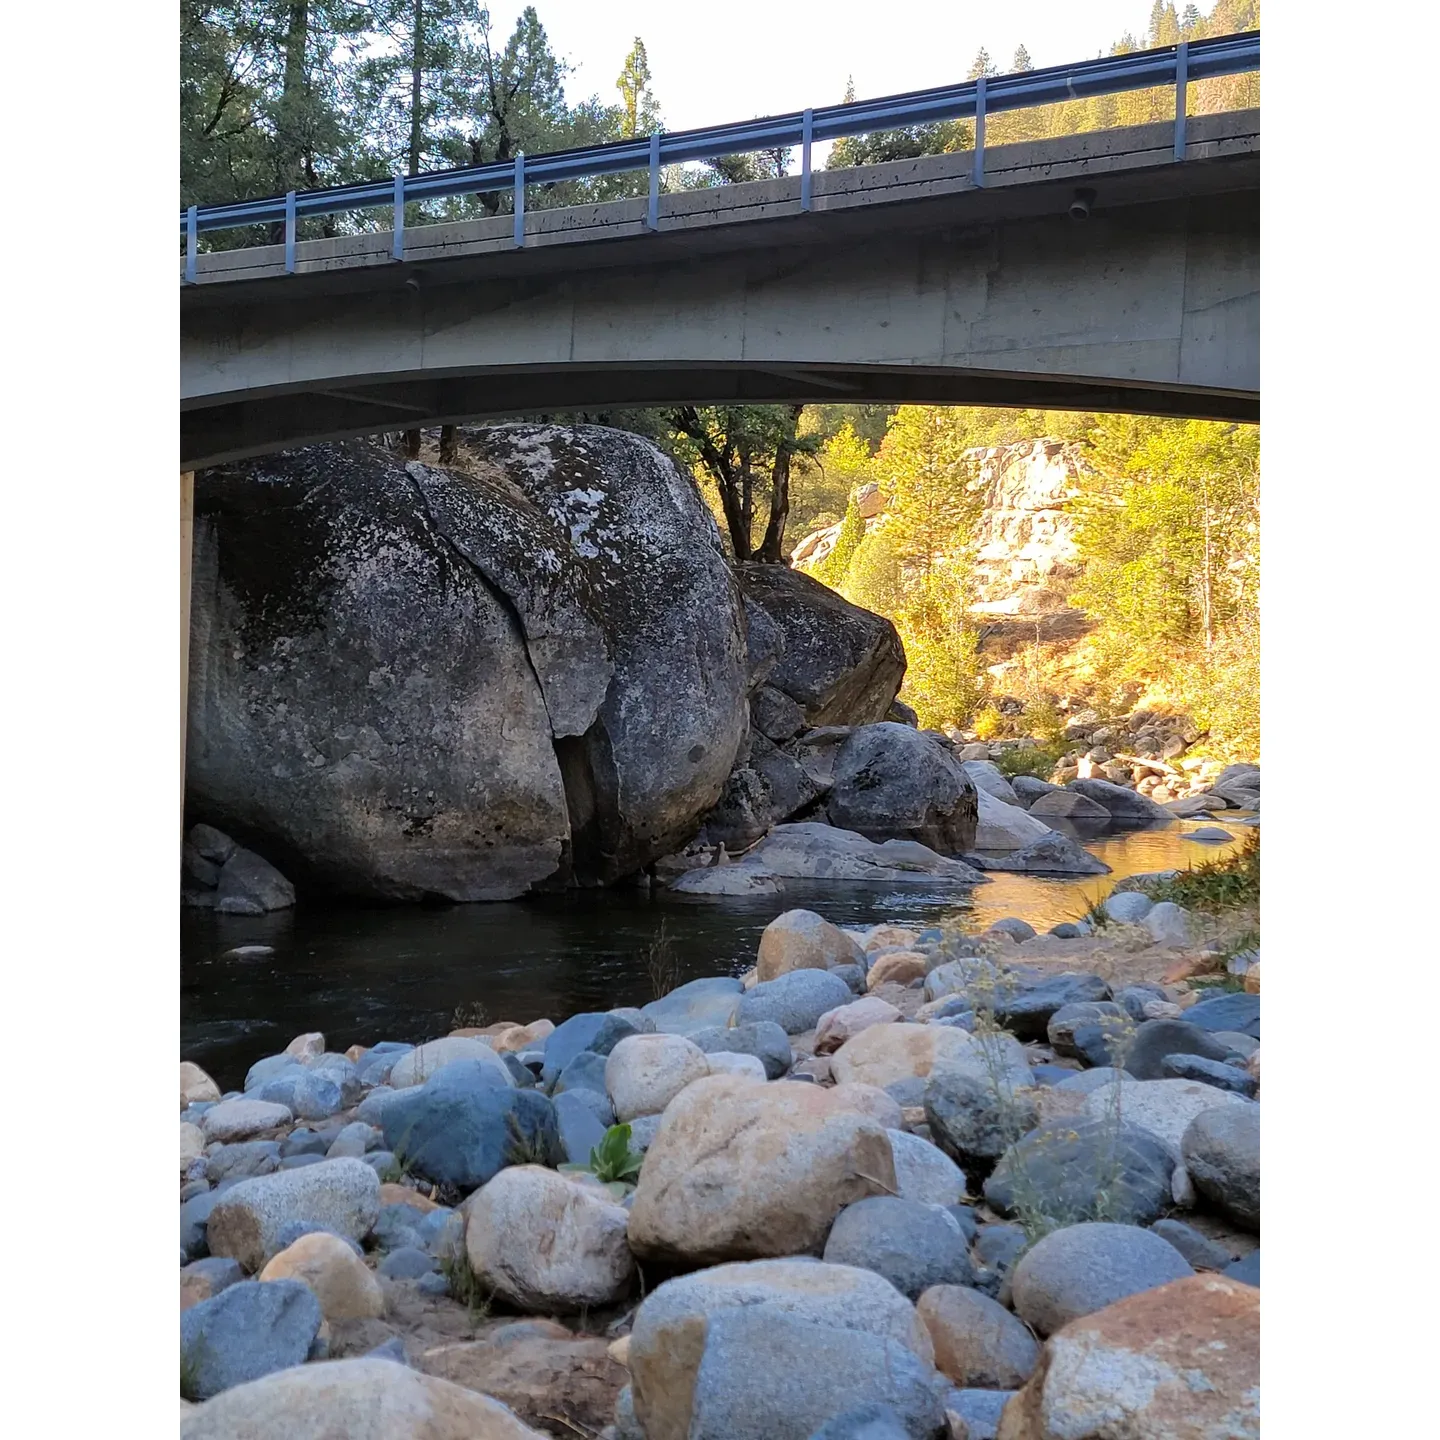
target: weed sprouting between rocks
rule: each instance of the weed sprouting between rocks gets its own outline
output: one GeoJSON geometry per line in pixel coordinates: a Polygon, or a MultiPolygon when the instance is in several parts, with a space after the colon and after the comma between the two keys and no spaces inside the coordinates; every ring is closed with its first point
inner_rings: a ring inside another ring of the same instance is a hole
{"type": "MultiPolygon", "coordinates": [[[[1092,1187],[1086,1204],[1069,1203],[1038,1175],[1039,1162],[1080,1139],[1078,1131],[1054,1126],[1045,1128],[1028,1148],[1019,1143],[1036,1130],[1034,1102],[1015,1086],[1000,1039],[1009,1035],[996,1016],[1003,1000],[1014,994],[1014,981],[1003,974],[980,972],[965,988],[974,1009],[974,1034],[988,1093],[998,1117],[1005,1148],[1002,1154],[1011,1188],[1011,1209],[1029,1247],[1051,1231],[1090,1220],[1126,1221],[1131,1218],[1123,1184],[1124,1164],[1119,1144],[1123,1128],[1123,1082],[1111,1086],[1098,1132],[1091,1131],[1097,1147],[1092,1187]]],[[[1135,1037],[1136,1023],[1127,1015],[1106,1017],[1099,1021],[1110,1063],[1118,1071],[1122,1071],[1135,1037]]]]}
{"type": "Polygon", "coordinates": [[[662,998],[680,985],[680,965],[665,923],[663,919],[654,938],[641,952],[645,970],[650,983],[652,997],[657,1000],[662,998]]]}

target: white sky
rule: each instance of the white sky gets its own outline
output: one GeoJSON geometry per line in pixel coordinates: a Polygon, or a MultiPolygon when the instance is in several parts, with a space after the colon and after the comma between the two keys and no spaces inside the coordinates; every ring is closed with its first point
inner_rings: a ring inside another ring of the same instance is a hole
{"type": "MultiPolygon", "coordinates": [[[[996,0],[968,4],[961,0],[899,0],[861,5],[851,0],[643,0],[603,4],[595,0],[532,0],[556,52],[577,68],[565,83],[570,102],[595,93],[609,104],[617,99],[614,82],[635,34],[645,40],[657,100],[667,129],[678,130],[840,102],[848,75],[853,75],[859,99],[963,81],[977,49],[983,44],[1004,73],[1018,44],[1024,42],[1036,67],[1096,57],[1127,30],[1140,37],[1148,24],[1149,0],[996,0]]],[[[519,0],[489,0],[496,30],[508,34],[523,5],[519,0]]]]}

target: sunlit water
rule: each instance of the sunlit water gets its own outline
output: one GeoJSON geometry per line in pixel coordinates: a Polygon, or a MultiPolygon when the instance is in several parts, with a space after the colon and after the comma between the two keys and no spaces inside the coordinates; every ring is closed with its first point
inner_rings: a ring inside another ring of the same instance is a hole
{"type": "Polygon", "coordinates": [[[643,1003],[653,997],[644,954],[664,924],[683,980],[724,973],[739,974],[753,965],[760,932],[783,909],[814,908],[837,924],[864,926],[891,919],[917,926],[947,924],[978,932],[1004,916],[1019,916],[1040,930],[1077,917],[1124,876],[1196,864],[1239,848],[1246,828],[1231,824],[1231,844],[1202,844],[1182,838],[1197,825],[1184,822],[1170,827],[1090,838],[1085,847],[1112,867],[1111,875],[1059,878],[991,873],[991,880],[968,891],[941,886],[787,882],[784,896],[698,899],[632,890],[581,892],[502,904],[425,908],[323,908],[307,905],[261,918],[182,910],[181,1055],[203,1065],[225,1087],[238,1087],[248,1066],[304,1030],[323,1030],[332,1049],[387,1039],[418,1040],[448,1031],[457,1008],[481,1005],[489,1020],[561,1019],[579,1010],[643,1003]],[[252,959],[225,958],[225,951],[247,944],[270,945],[275,953],[252,959]]]}

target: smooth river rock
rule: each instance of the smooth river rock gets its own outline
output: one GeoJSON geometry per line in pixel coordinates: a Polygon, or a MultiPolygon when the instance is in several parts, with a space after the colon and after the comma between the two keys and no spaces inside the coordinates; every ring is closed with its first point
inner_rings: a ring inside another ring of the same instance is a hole
{"type": "Polygon", "coordinates": [[[221,1194],[210,1210],[206,1230],[211,1254],[232,1257],[253,1274],[282,1247],[277,1241],[285,1225],[301,1220],[358,1241],[370,1231],[380,1213],[380,1179],[375,1170],[363,1161],[350,1158],[324,1161],[301,1168],[241,1181],[221,1194]]]}
{"type": "Polygon", "coordinates": [[[498,1401],[447,1381],[429,1376],[389,1359],[355,1358],[293,1368],[237,1387],[183,1416],[180,1440],[334,1440],[342,1435],[345,1440],[546,1440],[498,1401]]]}
{"type": "Polygon", "coordinates": [[[1070,1324],[1047,1341],[1034,1374],[1002,1414],[998,1440],[1209,1440],[1258,1440],[1260,1433],[1259,1290],[1213,1276],[1192,1276],[1133,1295],[1070,1324]]]}
{"type": "Polygon", "coordinates": [[[694,1264],[820,1252],[834,1218],[846,1205],[871,1195],[896,1193],[897,1179],[890,1143],[882,1125],[840,1103],[819,1086],[782,1081],[760,1086],[742,1077],[719,1075],[695,1081],[670,1103],[647,1152],[630,1212],[629,1241],[638,1256],[694,1264]]]}
{"type": "Polygon", "coordinates": [[[465,1249],[471,1269],[481,1284],[518,1309],[539,1313],[570,1312],[613,1304],[624,1296],[634,1275],[634,1260],[626,1240],[627,1211],[600,1191],[533,1164],[506,1168],[477,1192],[466,1208],[465,1249]]]}

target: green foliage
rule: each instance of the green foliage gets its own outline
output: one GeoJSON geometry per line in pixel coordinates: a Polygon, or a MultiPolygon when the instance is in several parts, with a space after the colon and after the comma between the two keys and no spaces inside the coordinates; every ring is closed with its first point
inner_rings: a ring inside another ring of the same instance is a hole
{"type": "Polygon", "coordinates": [[[1005,718],[994,704],[987,704],[974,715],[973,728],[980,741],[989,741],[1002,735],[1006,727],[1005,718]]]}
{"type": "Polygon", "coordinates": [[[180,1395],[182,1399],[198,1403],[204,1399],[199,1393],[200,1369],[199,1347],[205,1343],[202,1336],[188,1348],[182,1348],[180,1354],[180,1395]]]}
{"type": "Polygon", "coordinates": [[[621,138],[630,138],[651,133],[659,128],[660,118],[653,95],[649,87],[652,77],[643,40],[637,36],[630,51],[626,57],[616,84],[621,96],[624,115],[621,138]]]}
{"type": "Polygon", "coordinates": [[[1170,901],[1187,909],[1210,914],[1222,914],[1228,911],[1258,907],[1260,896],[1260,841],[1258,831],[1250,831],[1238,850],[1224,857],[1202,862],[1168,879],[1154,882],[1146,887],[1146,893],[1157,902],[1170,901]]]}
{"type": "Polygon", "coordinates": [[[1003,775],[1009,780],[1021,775],[1047,780],[1064,753],[1064,746],[1011,747],[1001,752],[994,762],[1003,775]]]}
{"type": "Polygon", "coordinates": [[[1028,700],[1020,718],[1027,734],[1037,741],[1043,752],[1052,756],[1051,765],[1058,761],[1065,748],[1065,721],[1058,708],[1053,701],[1042,695],[1028,700]]]}
{"type": "Polygon", "coordinates": [[[904,593],[904,578],[895,537],[888,525],[880,524],[862,539],[850,559],[843,586],[843,595],[853,603],[880,614],[893,615],[901,605],[904,593]]]}
{"type": "Polygon", "coordinates": [[[632,1130],[628,1122],[609,1127],[601,1142],[590,1151],[588,1168],[601,1182],[631,1184],[638,1178],[644,1154],[630,1149],[632,1130]]]}
{"type": "Polygon", "coordinates": [[[837,590],[844,585],[852,559],[865,537],[865,523],[853,493],[849,499],[839,533],[829,554],[816,564],[812,572],[815,578],[837,590]]]}
{"type": "MultiPolygon", "coordinates": [[[[1015,1221],[1025,1234],[1028,1247],[1054,1230],[1085,1221],[1130,1221],[1123,1193],[1123,1165],[1118,1144],[1123,1126],[1123,1086],[1111,1087],[1097,1146],[1099,1152],[1095,1192],[1090,1204],[1082,1208],[1061,1206],[1056,1195],[1041,1183],[1024,1154],[1013,1147],[1032,1130],[1034,1114],[1023,1090],[1017,1091],[1010,1080],[1003,1049],[991,1041],[1006,1033],[996,1016],[999,1001],[1012,993],[1013,982],[1002,974],[978,973],[964,991],[974,1007],[974,1036],[983,1071],[983,1081],[1007,1146],[1015,1221]]],[[[1101,1022],[1110,1063],[1122,1069],[1135,1036],[1135,1023],[1127,1016],[1101,1022]]],[[[1052,1132],[1057,1141],[1064,1142],[1066,1131],[1052,1132]]]]}
{"type": "Polygon", "coordinates": [[[1070,597],[1098,622],[1094,643],[1098,680],[1111,686],[1126,680],[1163,684],[1227,752],[1259,757],[1259,431],[1253,426],[1110,415],[1097,423],[1089,438],[1095,465],[1079,503],[1077,542],[1085,572],[1070,597]]]}
{"type": "Polygon", "coordinates": [[[511,1112],[506,1117],[506,1138],[505,1161],[507,1165],[536,1165],[549,1167],[555,1159],[550,1147],[542,1133],[525,1131],[515,1113],[511,1112]]]}
{"type": "Polygon", "coordinates": [[[901,698],[915,709],[922,727],[939,729],[948,724],[962,725],[983,701],[984,693],[977,633],[969,617],[964,575],[937,568],[909,582],[903,604],[893,619],[906,652],[907,666],[901,698]]]}
{"type": "Polygon", "coordinates": [[[439,1269],[446,1280],[449,1295],[467,1309],[471,1326],[475,1325],[489,1317],[495,1293],[486,1288],[472,1270],[465,1250],[462,1245],[457,1251],[448,1251],[438,1258],[439,1269]]]}
{"type": "Polygon", "coordinates": [[[801,434],[799,424],[804,405],[745,405],[737,406],[683,406],[665,413],[675,457],[694,473],[724,529],[737,561],[756,559],[778,564],[789,511],[789,484],[792,465],[798,456],[814,454],[820,443],[819,436],[801,434]],[[755,532],[763,509],[765,520],[763,535],[757,544],[755,532]]]}

